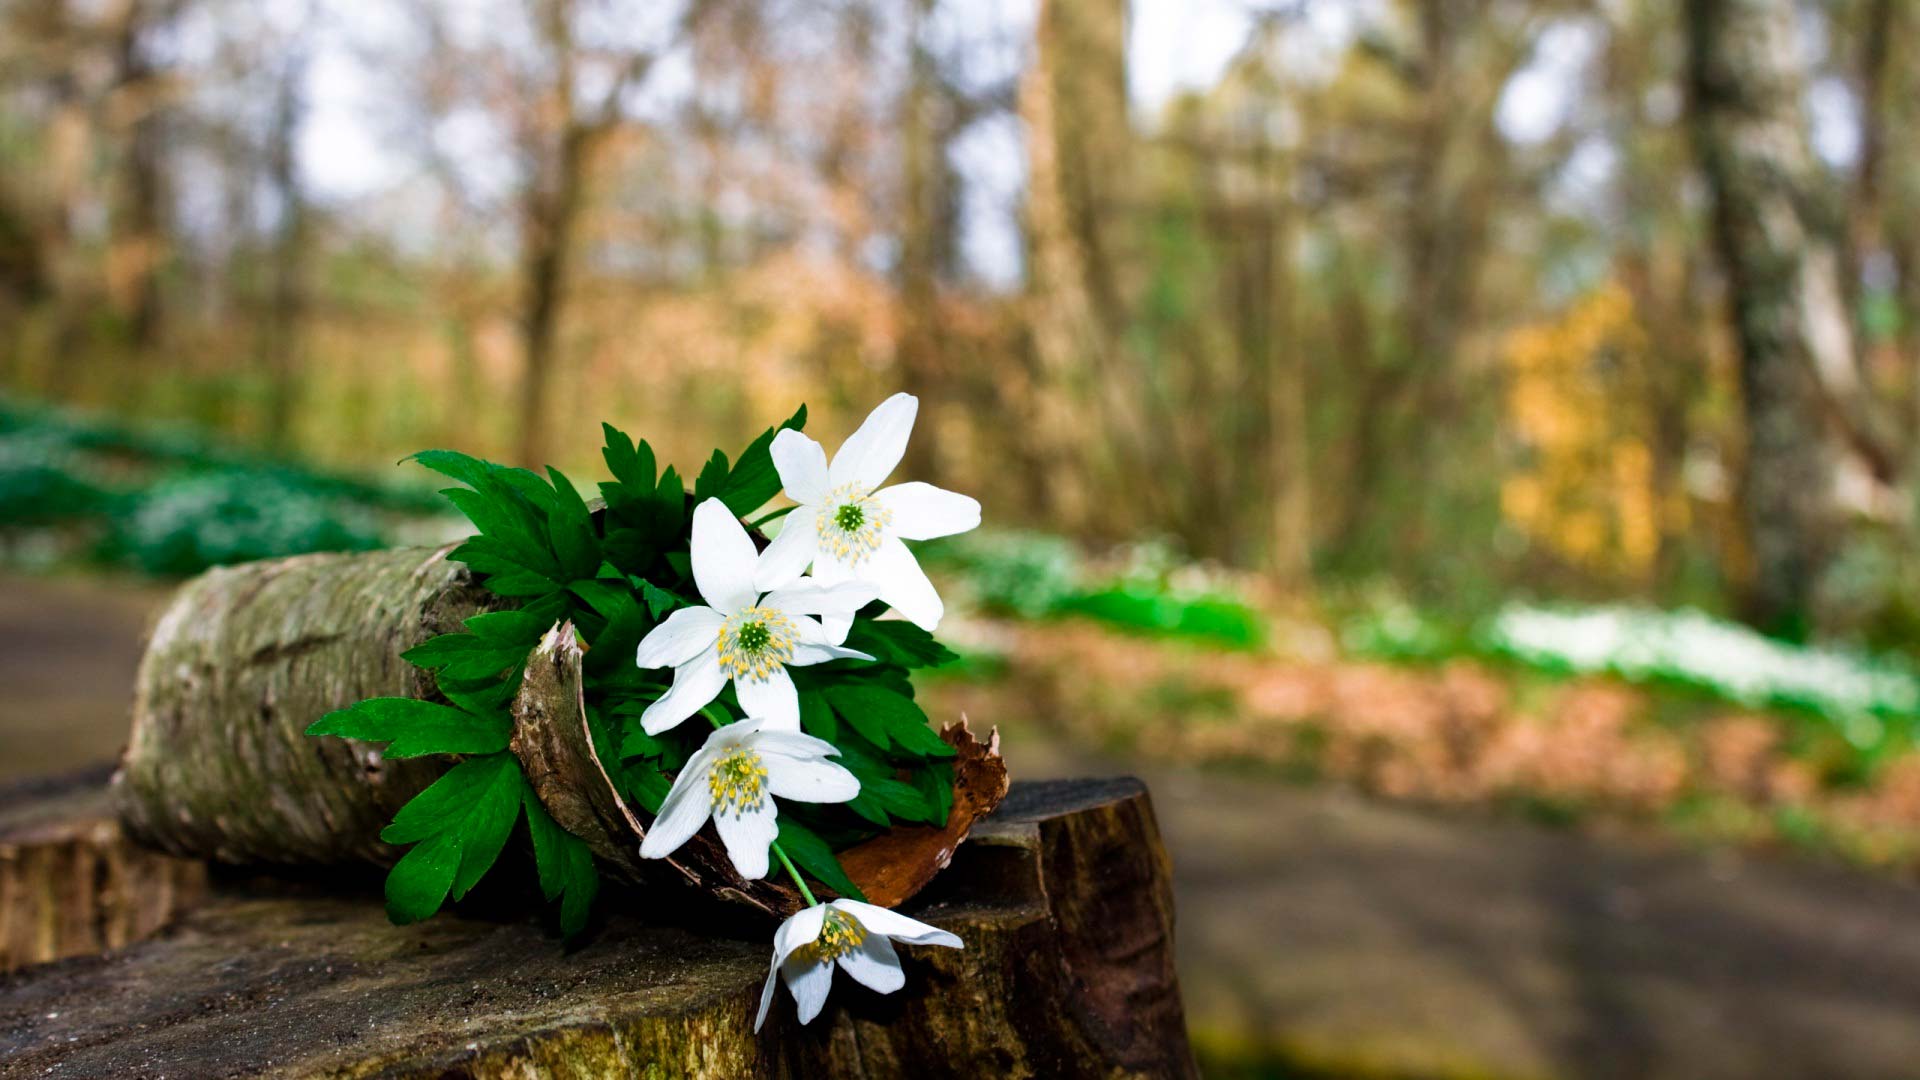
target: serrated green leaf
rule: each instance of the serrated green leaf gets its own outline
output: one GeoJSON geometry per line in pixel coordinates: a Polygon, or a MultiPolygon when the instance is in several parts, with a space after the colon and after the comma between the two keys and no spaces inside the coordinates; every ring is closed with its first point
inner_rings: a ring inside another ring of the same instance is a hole
{"type": "Polygon", "coordinates": [[[845,643],[846,647],[868,653],[883,661],[909,668],[924,668],[937,667],[958,659],[957,655],[915,624],[899,619],[874,620],[861,619],[855,621],[845,643]]]}
{"type": "Polygon", "coordinates": [[[640,590],[647,607],[649,615],[656,620],[660,619],[667,613],[687,603],[676,594],[660,588],[650,582],[642,580],[640,584],[640,590]]]}
{"type": "Polygon", "coordinates": [[[543,895],[549,900],[562,899],[560,923],[563,935],[574,937],[584,926],[599,885],[599,875],[587,844],[558,825],[528,787],[522,796],[543,895]]]}
{"type": "Polygon", "coordinates": [[[524,661],[528,650],[517,646],[492,643],[472,633],[441,634],[402,653],[402,658],[416,666],[438,671],[443,677],[459,680],[477,680],[495,677],[510,667],[516,667],[524,661]]]}
{"type": "Polygon", "coordinates": [[[381,831],[380,837],[385,843],[398,844],[412,843],[451,829],[456,829],[474,802],[494,780],[504,758],[517,769],[510,754],[493,754],[485,757],[470,758],[459,763],[403,806],[390,824],[381,831]]]}
{"type": "Polygon", "coordinates": [[[389,872],[385,884],[386,906],[389,919],[398,926],[424,920],[437,912],[445,900],[460,863],[460,845],[447,834],[441,834],[410,849],[389,872]]]}
{"type": "Polygon", "coordinates": [[[403,758],[434,754],[489,754],[505,749],[511,734],[511,723],[502,716],[477,716],[449,706],[407,698],[387,697],[366,700],[327,714],[306,729],[309,736],[329,735],[389,744],[384,752],[386,757],[403,758]]]}
{"type": "Polygon", "coordinates": [[[780,479],[770,455],[770,445],[777,432],[784,429],[803,430],[807,417],[806,405],[802,405],[792,416],[776,427],[766,430],[742,451],[718,494],[726,506],[737,516],[743,516],[771,500],[781,489],[780,479]]]}
{"type": "Polygon", "coordinates": [[[823,691],[835,712],[865,738],[881,749],[891,746],[918,756],[951,756],[954,750],[927,728],[925,712],[911,699],[891,688],[874,682],[859,681],[830,684],[823,691]]]}
{"type": "Polygon", "coordinates": [[[694,490],[694,500],[696,505],[710,498],[718,497],[725,490],[729,473],[729,463],[725,453],[717,449],[707,461],[696,479],[694,490]]]}
{"type": "Polygon", "coordinates": [[[809,735],[831,742],[838,741],[839,729],[833,710],[824,694],[817,691],[802,691],[797,695],[802,729],[809,735]]]}
{"type": "Polygon", "coordinates": [[[649,445],[643,440],[636,446],[629,436],[609,424],[602,423],[605,442],[603,457],[611,474],[631,498],[642,498],[654,490],[656,482],[654,455],[649,445]]]}
{"type": "Polygon", "coordinates": [[[486,482],[492,467],[490,463],[456,451],[448,450],[425,450],[411,455],[402,461],[412,461],[475,489],[480,488],[486,482]]]}
{"type": "Polygon", "coordinates": [[[550,538],[562,572],[568,578],[592,578],[601,561],[601,546],[594,529],[589,511],[574,485],[558,470],[550,466],[548,470],[554,493],[548,524],[550,538]]]}
{"type": "Polygon", "coordinates": [[[565,597],[555,593],[551,593],[519,609],[491,612],[470,617],[462,623],[468,631],[486,642],[500,647],[517,646],[524,651],[531,650],[547,632],[560,620],[566,609],[565,597]]]}
{"type": "Polygon", "coordinates": [[[490,761],[495,763],[493,781],[483,789],[459,827],[459,838],[462,850],[460,865],[448,894],[454,900],[462,899],[496,862],[520,815],[523,791],[528,788],[518,761],[508,752],[488,758],[471,759],[476,762],[490,761]]]}
{"type": "Polygon", "coordinates": [[[863,901],[864,895],[847,875],[827,843],[812,830],[788,815],[781,815],[777,823],[777,842],[799,869],[842,896],[863,901]]]}

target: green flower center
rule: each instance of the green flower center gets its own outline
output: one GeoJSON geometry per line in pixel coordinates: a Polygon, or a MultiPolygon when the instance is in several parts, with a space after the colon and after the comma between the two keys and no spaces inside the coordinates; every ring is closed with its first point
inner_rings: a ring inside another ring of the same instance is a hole
{"type": "Polygon", "coordinates": [[[765,623],[756,621],[747,623],[739,628],[736,635],[736,644],[743,650],[756,653],[764,650],[771,639],[771,634],[765,623]]]}
{"type": "Polygon", "coordinates": [[[825,916],[819,937],[809,947],[818,962],[830,962],[861,947],[866,937],[866,932],[859,923],[836,910],[830,909],[825,916]]]}
{"type": "Polygon", "coordinates": [[[780,610],[755,606],[746,609],[728,618],[722,625],[718,635],[717,648],[720,665],[730,678],[763,681],[792,659],[795,642],[794,627],[790,619],[780,610]]]}
{"type": "Polygon", "coordinates": [[[767,772],[758,753],[745,747],[736,747],[718,759],[711,768],[708,779],[714,814],[732,813],[736,817],[745,811],[756,810],[764,803],[767,772]]]}
{"type": "Polygon", "coordinates": [[[826,499],[832,510],[816,517],[816,527],[823,552],[843,564],[856,565],[872,555],[885,537],[884,529],[891,522],[891,512],[882,505],[859,483],[850,483],[834,489],[826,499]]]}

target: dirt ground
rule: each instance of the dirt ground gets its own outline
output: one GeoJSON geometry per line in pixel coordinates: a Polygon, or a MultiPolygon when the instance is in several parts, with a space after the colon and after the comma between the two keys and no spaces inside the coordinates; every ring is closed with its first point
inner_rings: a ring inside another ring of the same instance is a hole
{"type": "MultiPolygon", "coordinates": [[[[1692,849],[1646,836],[1597,837],[1521,823],[1421,812],[1326,788],[1296,787],[1249,775],[1101,759],[1063,745],[1023,718],[1001,719],[1016,777],[1134,771],[1149,781],[1175,865],[1182,976],[1191,1024],[1204,1058],[1217,1074],[1397,1077],[1914,1077],[1920,1069],[1920,889],[1833,865],[1692,849]]],[[[120,745],[143,629],[165,594],[148,586],[86,580],[0,579],[0,778],[62,770],[110,757],[120,745]]]]}

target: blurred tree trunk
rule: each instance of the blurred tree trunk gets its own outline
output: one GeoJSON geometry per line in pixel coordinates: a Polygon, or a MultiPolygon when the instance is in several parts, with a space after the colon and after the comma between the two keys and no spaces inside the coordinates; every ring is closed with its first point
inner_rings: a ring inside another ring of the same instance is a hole
{"type": "Polygon", "coordinates": [[[302,46],[296,43],[282,68],[268,150],[268,177],[277,198],[279,212],[273,258],[273,283],[263,332],[263,352],[268,374],[267,441],[274,450],[284,455],[293,449],[300,385],[300,331],[308,306],[307,273],[310,211],[299,172],[297,145],[304,114],[303,85],[308,64],[302,46]]]}
{"type": "MultiPolygon", "coordinates": [[[[902,198],[901,246],[896,282],[902,301],[902,321],[897,348],[900,388],[921,398],[922,424],[944,396],[936,392],[944,350],[938,282],[951,257],[953,187],[945,156],[946,146],[939,81],[934,58],[925,40],[932,13],[932,0],[913,0],[911,6],[909,79],[902,104],[902,198]]],[[[907,473],[930,480],[940,478],[934,452],[940,440],[925,436],[909,441],[905,463],[907,473]]]]}
{"type": "Polygon", "coordinates": [[[1835,462],[1821,421],[1823,382],[1830,404],[1844,409],[1862,396],[1836,256],[1803,218],[1815,172],[1802,103],[1806,85],[1797,54],[1793,5],[1782,0],[1687,0],[1692,141],[1713,198],[1713,240],[1728,286],[1740,367],[1747,442],[1740,475],[1740,500],[1754,568],[1745,599],[1746,616],[1762,630],[1798,636],[1806,627],[1813,588],[1830,555],[1835,523],[1835,462]]]}
{"type": "MultiPolygon", "coordinates": [[[[571,260],[584,207],[590,169],[598,149],[623,123],[622,100],[628,90],[643,81],[659,53],[641,51],[628,56],[608,81],[597,100],[582,108],[577,63],[579,48],[574,32],[574,0],[538,0],[537,25],[554,74],[522,139],[534,169],[522,200],[522,378],[519,395],[519,463],[534,468],[545,462],[548,452],[548,404],[562,315],[568,297],[571,260]]],[[[694,25],[711,5],[710,0],[691,0],[678,20],[682,32],[694,25]]]]}
{"type": "Polygon", "coordinates": [[[1125,62],[1126,0],[1041,0],[1037,17],[1036,52],[1020,91],[1020,112],[1026,128],[1028,157],[1026,223],[1033,367],[1025,418],[1041,485],[1036,492],[1051,519],[1070,529],[1088,524],[1092,510],[1091,473],[1100,454],[1138,461],[1140,431],[1101,430],[1093,418],[1118,396],[1119,339],[1125,321],[1116,267],[1115,209],[1124,204],[1124,186],[1131,153],[1125,62]]]}
{"type": "Polygon", "coordinates": [[[163,316],[160,270],[167,248],[165,153],[164,76],[154,60],[150,38],[178,13],[178,0],[129,0],[117,33],[114,105],[128,117],[117,222],[112,237],[109,267],[117,295],[126,312],[129,339],[136,352],[144,353],[157,343],[163,316]]]}

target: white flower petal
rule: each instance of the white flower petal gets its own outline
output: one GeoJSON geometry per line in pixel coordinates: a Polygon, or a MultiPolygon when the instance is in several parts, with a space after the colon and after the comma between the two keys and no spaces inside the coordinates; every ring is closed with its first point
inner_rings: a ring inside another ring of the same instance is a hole
{"type": "Polygon", "coordinates": [[[804,760],[767,752],[760,758],[768,773],[767,786],[774,795],[792,800],[817,803],[845,802],[858,797],[861,787],[859,781],[850,771],[834,763],[817,759],[804,760]]]}
{"type": "Polygon", "coordinates": [[[963,948],[963,943],[956,935],[910,918],[893,911],[860,901],[837,899],[828,904],[857,919],[865,929],[911,944],[963,948]]]}
{"type": "Polygon", "coordinates": [[[762,606],[774,608],[790,615],[811,615],[852,613],[876,599],[876,590],[869,584],[854,580],[845,580],[830,586],[821,585],[814,579],[802,579],[769,593],[761,600],[762,606]]]}
{"type": "Polygon", "coordinates": [[[724,617],[753,604],[757,596],[752,581],[759,555],[745,528],[720,500],[711,498],[696,506],[690,536],[690,561],[696,584],[703,598],[724,617]]]}
{"type": "Polygon", "coordinates": [[[640,852],[644,858],[661,858],[671,854],[699,831],[711,814],[712,803],[707,774],[711,758],[702,752],[695,755],[680,772],[662,803],[658,815],[643,837],[640,852]]]}
{"type": "Polygon", "coordinates": [[[892,514],[890,530],[894,535],[910,540],[927,540],[969,531],[978,527],[981,521],[981,508],[976,499],[916,481],[892,486],[881,490],[874,496],[877,502],[892,514]]]}
{"type": "Polygon", "coordinates": [[[676,668],[673,683],[668,692],[648,707],[642,715],[642,727],[649,734],[657,734],[678,725],[717,697],[726,684],[727,677],[720,667],[717,651],[709,649],[695,655],[692,659],[676,668]]]}
{"type": "Polygon", "coordinates": [[[871,989],[882,994],[892,993],[904,986],[905,978],[897,953],[890,939],[883,933],[869,933],[858,948],[840,956],[837,962],[852,978],[871,989]]]}
{"type": "Polygon", "coordinates": [[[870,654],[857,650],[843,647],[837,643],[843,641],[850,627],[851,615],[838,616],[849,621],[849,626],[839,629],[837,638],[822,624],[836,616],[824,616],[818,620],[805,616],[794,616],[792,620],[795,640],[792,658],[788,662],[789,666],[808,666],[837,659],[874,660],[870,654]]]}
{"type": "Polygon", "coordinates": [[[856,570],[863,579],[876,586],[881,600],[921,628],[930,632],[935,630],[944,613],[943,601],[913,555],[898,537],[887,537],[856,570]]]}
{"type": "Polygon", "coordinates": [[[829,472],[830,484],[835,487],[857,482],[869,490],[878,487],[899,463],[908,442],[917,413],[918,401],[914,396],[903,392],[894,395],[879,405],[843,444],[833,458],[829,472]]]}
{"type": "Polygon", "coordinates": [[[795,959],[790,959],[782,965],[781,974],[795,1000],[797,1017],[801,1024],[808,1024],[820,1013],[830,992],[834,968],[832,964],[795,959]]]}
{"type": "Polygon", "coordinates": [[[804,759],[838,756],[840,752],[832,743],[800,732],[774,731],[763,731],[750,740],[753,749],[764,754],[776,754],[787,758],[804,759]]]}
{"type": "Polygon", "coordinates": [[[777,954],[770,967],[764,984],[753,1032],[758,1033],[763,1025],[772,1001],[779,972],[779,960],[777,954]]]}
{"type": "Polygon", "coordinates": [[[781,530],[761,554],[754,570],[754,587],[761,591],[776,590],[797,580],[816,557],[818,550],[818,533],[816,527],[816,510],[807,506],[799,506],[781,521],[781,530]]]}
{"type": "MultiPolygon", "coordinates": [[[[815,559],[811,579],[820,586],[833,587],[852,579],[851,568],[823,554],[815,559]]],[[[827,643],[837,645],[844,642],[850,630],[854,617],[852,613],[838,614],[822,614],[820,621],[826,634],[827,643]]]]}
{"type": "Polygon", "coordinates": [[[824,448],[814,439],[794,429],[782,429],[775,436],[770,446],[770,455],[787,497],[797,503],[812,504],[822,502],[830,490],[829,472],[824,448]]]}
{"type": "Polygon", "coordinates": [[[797,693],[791,678],[783,668],[775,667],[763,681],[747,677],[734,679],[734,687],[742,709],[748,716],[762,720],[762,730],[798,731],[800,727],[800,714],[797,693]]]}
{"type": "Polygon", "coordinates": [[[827,909],[826,904],[815,904],[803,909],[786,919],[774,934],[775,964],[782,963],[797,949],[816,940],[822,930],[827,909]]]}
{"type": "Polygon", "coordinates": [[[737,872],[746,879],[753,880],[765,877],[769,867],[769,848],[777,835],[777,812],[771,800],[764,800],[758,808],[742,810],[738,814],[726,810],[713,816],[715,825],[737,872]]]}
{"type": "Polygon", "coordinates": [[[638,647],[636,661],[640,668],[676,667],[689,661],[704,648],[715,648],[724,617],[709,607],[686,607],[671,612],[667,618],[646,635],[638,647]]]}

